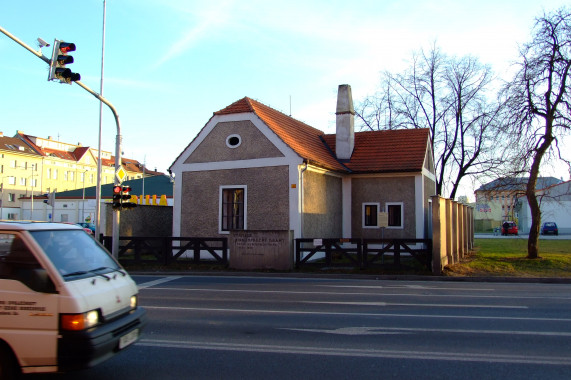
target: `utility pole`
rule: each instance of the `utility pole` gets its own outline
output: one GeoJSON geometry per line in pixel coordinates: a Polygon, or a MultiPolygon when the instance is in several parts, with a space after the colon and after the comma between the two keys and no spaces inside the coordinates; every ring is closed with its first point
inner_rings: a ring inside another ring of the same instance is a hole
{"type": "MultiPolygon", "coordinates": [[[[79,74],[71,73],[70,70],[65,68],[65,65],[73,62],[73,58],[70,60],[64,57],[68,51],[75,51],[75,44],[56,40],[53,49],[52,59],[48,58],[41,53],[41,48],[38,52],[0,26],[0,32],[1,32],[45,62],[50,66],[50,71],[49,80],[59,80],[70,84],[74,82],[109,107],[115,117],[117,133],[116,137],[115,160],[115,169],[116,173],[122,169],[121,152],[121,145],[122,139],[119,118],[118,114],[114,106],[106,99],[81,82],[79,74]]],[[[119,234],[120,214],[119,210],[113,210],[112,255],[118,259],[119,245],[119,234]]],[[[114,178],[114,185],[122,185],[116,174],[114,178]]],[[[98,177],[100,175],[101,165],[98,165],[98,177]]],[[[96,199],[98,205],[101,199],[96,199]]]]}

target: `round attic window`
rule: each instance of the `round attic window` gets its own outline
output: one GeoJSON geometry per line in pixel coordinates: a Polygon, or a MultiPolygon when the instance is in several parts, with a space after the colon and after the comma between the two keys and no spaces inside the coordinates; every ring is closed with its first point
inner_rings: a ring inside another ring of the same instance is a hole
{"type": "Polygon", "coordinates": [[[226,145],[230,148],[237,148],[241,143],[241,138],[240,136],[236,134],[231,134],[233,135],[228,136],[226,140],[226,145]]]}

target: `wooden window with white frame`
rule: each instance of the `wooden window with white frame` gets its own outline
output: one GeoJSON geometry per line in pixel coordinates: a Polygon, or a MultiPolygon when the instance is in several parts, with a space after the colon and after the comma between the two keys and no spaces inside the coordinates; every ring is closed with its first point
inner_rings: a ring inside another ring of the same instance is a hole
{"type": "Polygon", "coordinates": [[[367,202],[363,204],[363,217],[362,224],[363,228],[378,228],[378,213],[380,209],[380,204],[373,202],[367,202]]]}
{"type": "Polygon", "coordinates": [[[232,230],[245,230],[247,227],[247,190],[246,186],[220,186],[220,213],[219,228],[221,233],[228,233],[232,230]]]}
{"type": "Polygon", "coordinates": [[[404,228],[404,207],[403,202],[385,202],[386,211],[388,212],[388,228],[404,228]]]}

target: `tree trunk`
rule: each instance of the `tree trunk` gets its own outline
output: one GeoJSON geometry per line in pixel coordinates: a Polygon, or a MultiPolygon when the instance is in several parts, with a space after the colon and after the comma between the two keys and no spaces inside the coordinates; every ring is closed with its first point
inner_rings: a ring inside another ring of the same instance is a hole
{"type": "Polygon", "coordinates": [[[545,131],[542,144],[536,149],[531,167],[530,174],[526,189],[526,197],[530,206],[531,220],[531,224],[528,241],[528,253],[527,258],[532,259],[537,259],[539,250],[539,241],[541,217],[541,212],[536,193],[536,187],[539,174],[540,165],[543,157],[549,148],[553,140],[552,129],[553,131],[553,119],[547,116],[546,121],[545,131]]]}
{"type": "MultiPolygon", "coordinates": [[[[531,219],[531,225],[528,240],[528,253],[527,258],[532,259],[538,258],[539,246],[539,240],[540,220],[541,216],[539,204],[535,193],[535,189],[537,181],[538,173],[533,174],[533,169],[526,188],[526,196],[530,207],[531,219]]],[[[532,167],[535,168],[535,161],[532,167]]]]}

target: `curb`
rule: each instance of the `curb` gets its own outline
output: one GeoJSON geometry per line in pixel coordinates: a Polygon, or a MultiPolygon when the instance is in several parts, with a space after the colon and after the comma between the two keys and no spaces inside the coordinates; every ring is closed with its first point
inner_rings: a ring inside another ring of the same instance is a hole
{"type": "Polygon", "coordinates": [[[344,279],[367,280],[392,281],[415,281],[434,282],[438,281],[445,282],[461,282],[528,283],[565,284],[571,284],[571,277],[523,277],[487,276],[481,277],[453,276],[434,276],[412,275],[386,275],[354,274],[298,273],[249,272],[234,272],[214,271],[210,272],[168,271],[129,271],[129,275],[150,276],[197,276],[246,277],[294,278],[313,279],[344,279]]]}

